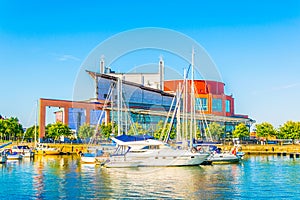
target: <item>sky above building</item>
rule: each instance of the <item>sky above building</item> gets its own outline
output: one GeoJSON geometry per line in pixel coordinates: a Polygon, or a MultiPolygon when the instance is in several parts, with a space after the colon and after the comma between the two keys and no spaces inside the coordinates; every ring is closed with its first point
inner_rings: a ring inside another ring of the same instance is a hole
{"type": "MultiPolygon", "coordinates": [[[[24,127],[28,127],[34,124],[35,119],[36,103],[39,98],[64,99],[72,100],[74,86],[77,75],[84,60],[95,47],[114,35],[133,29],[147,27],[154,27],[170,29],[182,33],[198,42],[207,52],[216,65],[225,84],[227,94],[232,94],[235,99],[235,112],[239,114],[246,114],[259,123],[267,121],[277,127],[289,120],[300,121],[300,78],[300,1],[294,1],[197,1],[96,1],[61,1],[57,0],[31,1],[0,0],[0,78],[1,84],[0,107],[0,114],[7,117],[14,116],[19,118],[24,127]]],[[[141,56],[132,56],[115,66],[117,71],[127,71],[141,63],[141,56]]],[[[160,55],[153,53],[144,56],[147,62],[157,63],[160,55]]],[[[179,69],[183,66],[178,66],[166,55],[165,64],[179,69]]]]}

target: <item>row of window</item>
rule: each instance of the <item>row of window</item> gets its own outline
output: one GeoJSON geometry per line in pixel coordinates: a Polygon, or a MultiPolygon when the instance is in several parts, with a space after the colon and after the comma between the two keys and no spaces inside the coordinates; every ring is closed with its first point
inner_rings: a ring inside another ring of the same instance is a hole
{"type": "MultiPolygon", "coordinates": [[[[195,104],[195,109],[198,110],[207,111],[208,109],[208,99],[206,98],[196,98],[195,104]]],[[[222,112],[223,108],[222,99],[220,98],[213,98],[212,101],[212,111],[215,112],[222,112]]],[[[230,112],[230,100],[226,100],[225,103],[225,108],[226,112],[230,112]]]]}
{"type": "MultiPolygon", "coordinates": [[[[78,130],[80,126],[86,123],[86,111],[85,109],[77,108],[69,108],[68,113],[69,111],[69,119],[68,123],[70,128],[73,129],[78,130]]],[[[90,110],[90,124],[93,125],[101,124],[105,117],[105,111],[99,110],[90,110]],[[101,116],[101,120],[100,118],[101,116]]]]}

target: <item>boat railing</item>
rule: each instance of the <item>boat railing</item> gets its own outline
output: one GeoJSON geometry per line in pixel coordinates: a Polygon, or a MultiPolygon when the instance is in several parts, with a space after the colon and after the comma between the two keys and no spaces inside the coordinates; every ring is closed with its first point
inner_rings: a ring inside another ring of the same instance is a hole
{"type": "Polygon", "coordinates": [[[113,156],[124,156],[130,151],[131,147],[122,145],[119,145],[113,154],[110,155],[113,156]]]}

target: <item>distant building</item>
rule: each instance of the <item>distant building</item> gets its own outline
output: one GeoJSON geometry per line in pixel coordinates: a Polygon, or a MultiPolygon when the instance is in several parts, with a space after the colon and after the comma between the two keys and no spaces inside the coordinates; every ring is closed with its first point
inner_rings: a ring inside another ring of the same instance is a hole
{"type": "MultiPolygon", "coordinates": [[[[100,123],[116,122],[120,120],[117,110],[122,110],[122,130],[128,129],[131,122],[137,122],[141,124],[151,133],[158,122],[165,119],[168,111],[174,109],[171,104],[178,88],[183,85],[183,80],[164,80],[164,63],[162,59],[159,60],[158,69],[158,73],[116,73],[109,68],[104,66],[104,59],[100,60],[100,73],[89,71],[86,72],[97,82],[95,90],[96,99],[78,102],[60,100],[40,99],[40,129],[41,137],[44,137],[45,125],[45,106],[54,106],[63,108],[61,112],[56,112],[57,120],[61,120],[76,131],[82,124],[87,123],[93,125],[100,123]],[[125,118],[125,111],[129,115],[125,118]]],[[[230,95],[224,94],[224,88],[225,84],[220,82],[207,80],[195,80],[195,106],[196,118],[198,126],[202,131],[210,122],[216,122],[225,126],[225,131],[231,133],[237,124],[244,123],[249,126],[255,121],[245,115],[235,114],[234,107],[234,98],[230,95]],[[204,119],[207,123],[203,123],[204,119]]],[[[187,94],[191,93],[191,81],[188,80],[187,94]]],[[[190,100],[190,94],[187,98],[190,100]]]]}

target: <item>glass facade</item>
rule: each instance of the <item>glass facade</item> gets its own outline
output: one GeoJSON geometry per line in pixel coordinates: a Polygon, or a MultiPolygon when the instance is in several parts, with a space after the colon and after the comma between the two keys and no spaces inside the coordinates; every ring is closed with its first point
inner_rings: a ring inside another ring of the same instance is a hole
{"type": "Polygon", "coordinates": [[[195,101],[195,108],[196,110],[200,110],[207,111],[208,109],[208,102],[207,98],[196,98],[195,101]]]}
{"type": "MultiPolygon", "coordinates": [[[[168,110],[173,98],[174,97],[170,96],[164,95],[159,92],[147,90],[139,87],[140,86],[126,84],[122,84],[122,89],[123,103],[132,108],[136,108],[140,109],[142,108],[147,109],[164,110],[168,110]]],[[[107,97],[109,89],[111,85],[114,81],[103,78],[99,78],[98,81],[98,99],[103,100],[107,97]]],[[[114,102],[117,102],[118,93],[117,89],[117,85],[116,83],[113,92],[114,102]]]]}
{"type": "MultiPolygon", "coordinates": [[[[120,122],[121,130],[123,134],[127,134],[126,133],[129,129],[131,125],[131,121],[132,123],[136,123],[136,122],[141,125],[142,125],[143,129],[147,130],[148,132],[148,134],[153,135],[153,131],[154,132],[159,121],[163,121],[164,122],[166,118],[162,116],[152,116],[148,114],[143,114],[131,112],[125,113],[127,112],[122,112],[122,118],[120,122]]],[[[118,113],[115,111],[110,113],[111,120],[114,121],[115,124],[117,124],[118,118],[118,113]]],[[[175,122],[176,124],[176,119],[175,122]]]]}
{"type": "Polygon", "coordinates": [[[113,81],[105,79],[99,78],[98,81],[98,99],[101,100],[105,100],[107,96],[107,94],[109,90],[109,88],[110,88],[113,81]]]}
{"type": "Polygon", "coordinates": [[[85,109],[77,108],[69,108],[68,113],[69,111],[69,123],[68,123],[70,128],[77,131],[81,125],[83,125],[86,121],[86,111],[85,109]]]}
{"type": "Polygon", "coordinates": [[[99,110],[91,110],[90,113],[90,124],[93,125],[102,124],[103,120],[104,122],[105,116],[105,111],[99,110]],[[101,116],[101,120],[100,118],[101,116]]]}
{"type": "Polygon", "coordinates": [[[215,112],[222,112],[222,99],[220,98],[213,98],[212,103],[212,111],[215,112]]]}
{"type": "Polygon", "coordinates": [[[226,100],[226,112],[230,112],[230,102],[231,104],[230,100],[226,100]]]}
{"type": "MultiPolygon", "coordinates": [[[[171,105],[173,98],[172,96],[164,95],[158,91],[147,90],[139,86],[141,85],[131,85],[124,83],[122,86],[122,91],[123,103],[122,107],[126,106],[129,110],[125,112],[120,113],[120,123],[122,133],[125,133],[130,127],[130,122],[134,123],[136,122],[142,125],[144,129],[148,130],[151,135],[159,121],[164,121],[166,117],[160,116],[156,116],[148,114],[140,113],[139,110],[142,109],[156,111],[168,111],[171,105]]],[[[98,85],[98,98],[104,100],[113,81],[103,78],[99,78],[98,85]]],[[[110,111],[110,120],[117,124],[118,120],[118,115],[117,111],[110,111]]],[[[117,96],[118,98],[117,83],[113,90],[114,103],[114,107],[117,108],[117,102],[118,104],[117,96]]],[[[93,117],[93,120],[90,121],[94,123],[98,120],[101,113],[94,113],[94,118],[91,112],[91,118],[93,117]]],[[[206,110],[207,108],[207,102],[206,104],[206,110]]]]}

